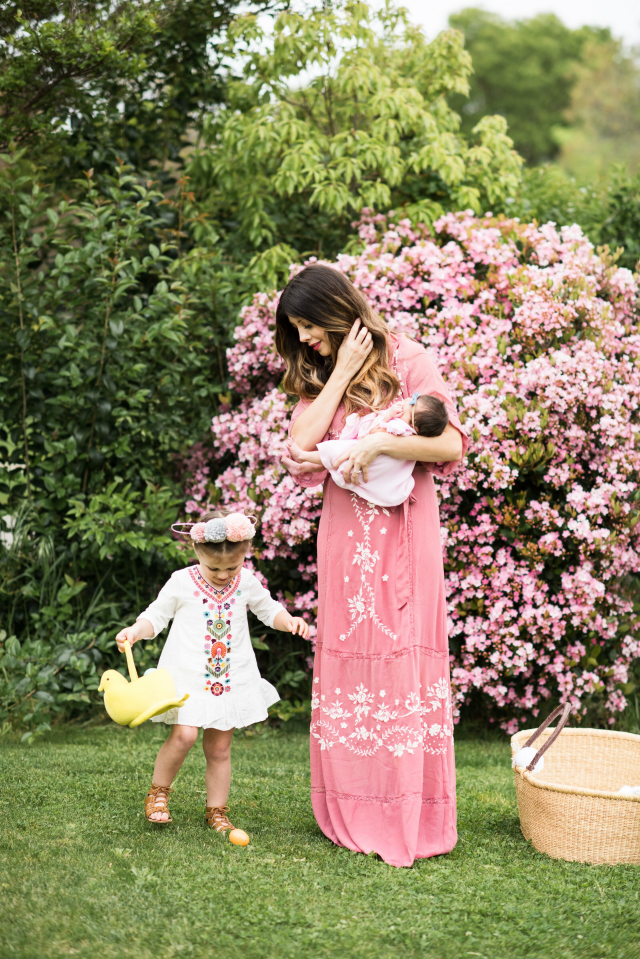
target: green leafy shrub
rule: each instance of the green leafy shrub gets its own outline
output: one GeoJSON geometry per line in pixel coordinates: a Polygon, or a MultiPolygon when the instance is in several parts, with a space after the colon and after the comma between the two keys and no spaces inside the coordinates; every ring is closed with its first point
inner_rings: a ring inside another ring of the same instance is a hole
{"type": "Polygon", "coordinates": [[[0,678],[0,721],[17,720],[37,725],[60,713],[69,714],[91,700],[99,666],[119,662],[113,637],[117,627],[144,607],[166,576],[186,559],[183,551],[167,532],[181,509],[180,489],[174,477],[176,455],[204,436],[221,387],[220,351],[227,337],[208,301],[215,296],[216,270],[211,252],[196,245],[181,253],[189,224],[179,223],[184,197],[181,192],[172,203],[121,165],[115,176],[79,185],[80,199],[51,200],[20,156],[3,156],[0,174],[0,343],[4,402],[0,422],[0,503],[3,531],[0,552],[0,601],[2,605],[4,674],[0,678]]]}
{"type": "Polygon", "coordinates": [[[448,105],[449,94],[467,95],[471,62],[460,33],[447,30],[428,44],[421,30],[409,23],[406,12],[390,2],[376,12],[368,3],[350,2],[319,5],[302,14],[286,9],[271,20],[251,14],[236,19],[229,29],[226,51],[229,68],[226,102],[203,118],[201,139],[187,168],[197,196],[216,224],[224,250],[237,262],[263,270],[258,289],[269,289],[287,278],[290,264],[312,254],[323,257],[337,256],[353,237],[352,222],[366,206],[380,212],[394,209],[406,217],[431,222],[446,210],[470,208],[479,211],[500,207],[519,185],[521,158],[513,151],[503,116],[483,117],[467,137],[460,133],[461,116],[448,105]]]}

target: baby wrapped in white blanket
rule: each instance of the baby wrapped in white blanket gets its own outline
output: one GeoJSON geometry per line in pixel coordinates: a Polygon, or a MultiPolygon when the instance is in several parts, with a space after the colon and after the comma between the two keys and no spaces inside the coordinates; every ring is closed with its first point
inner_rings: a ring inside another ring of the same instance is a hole
{"type": "Polygon", "coordinates": [[[321,465],[328,470],[334,482],[343,489],[354,492],[367,501],[382,507],[391,507],[399,505],[407,499],[415,484],[413,474],[415,460],[399,460],[384,454],[379,455],[368,467],[368,481],[355,484],[346,482],[341,468],[334,469],[333,465],[344,453],[348,454],[358,441],[370,433],[382,430],[396,436],[440,436],[449,421],[445,405],[438,397],[426,394],[419,396],[415,394],[411,399],[394,403],[384,412],[373,412],[363,416],[356,412],[347,416],[344,427],[338,439],[319,443],[315,452],[303,451],[292,441],[288,444],[291,457],[296,463],[316,468],[321,465]]]}

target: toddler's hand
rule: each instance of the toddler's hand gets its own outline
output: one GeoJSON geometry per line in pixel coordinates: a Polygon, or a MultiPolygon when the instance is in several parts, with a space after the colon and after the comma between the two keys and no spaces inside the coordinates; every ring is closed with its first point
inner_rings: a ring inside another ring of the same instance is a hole
{"type": "Polygon", "coordinates": [[[120,652],[124,652],[124,642],[128,641],[131,647],[139,640],[138,627],[134,625],[134,626],[127,627],[120,631],[116,636],[117,645],[120,652]]]}
{"type": "Polygon", "coordinates": [[[309,637],[309,626],[303,618],[299,617],[291,617],[289,628],[293,634],[297,634],[306,639],[309,637]]]}

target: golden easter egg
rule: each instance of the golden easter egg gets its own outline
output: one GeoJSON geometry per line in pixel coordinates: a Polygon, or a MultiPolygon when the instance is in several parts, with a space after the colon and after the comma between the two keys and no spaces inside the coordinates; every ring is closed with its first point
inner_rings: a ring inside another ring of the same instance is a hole
{"type": "Polygon", "coordinates": [[[232,844],[241,846],[245,846],[250,843],[250,839],[246,832],[240,829],[234,828],[229,834],[229,840],[232,844]]]}

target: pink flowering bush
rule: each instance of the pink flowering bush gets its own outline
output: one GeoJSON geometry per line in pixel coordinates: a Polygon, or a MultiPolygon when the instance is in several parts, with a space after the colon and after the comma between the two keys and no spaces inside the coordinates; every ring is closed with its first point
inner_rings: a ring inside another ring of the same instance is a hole
{"type": "MultiPolygon", "coordinates": [[[[575,715],[591,714],[613,723],[633,688],[632,673],[639,649],[632,593],[638,558],[640,340],[636,327],[637,279],[605,253],[598,255],[578,227],[534,226],[466,213],[441,217],[430,231],[404,221],[394,224],[379,216],[366,216],[359,225],[361,252],[340,257],[334,267],[347,274],[394,329],[427,345],[450,386],[472,445],[464,465],[439,482],[454,691],[459,706],[478,698],[508,733],[537,714],[548,699],[571,702],[575,715]]],[[[188,504],[196,513],[205,506],[207,483],[213,475],[221,502],[252,508],[261,520],[257,562],[262,572],[299,612],[312,614],[316,604],[315,531],[321,508],[321,490],[301,489],[279,464],[291,404],[278,386],[283,367],[272,346],[276,298],[261,294],[244,311],[228,358],[234,401],[213,422],[215,460],[208,461],[203,449],[193,452],[188,504]]]]}

